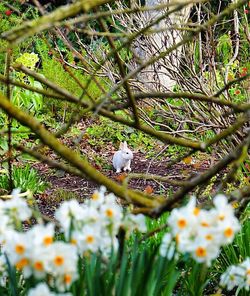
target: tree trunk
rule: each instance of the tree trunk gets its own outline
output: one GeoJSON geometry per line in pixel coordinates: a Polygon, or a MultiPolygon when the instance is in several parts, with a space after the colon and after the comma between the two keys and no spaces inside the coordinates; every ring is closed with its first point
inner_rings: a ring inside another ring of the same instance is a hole
{"type": "MultiPolygon", "coordinates": [[[[182,31],[177,29],[184,25],[188,19],[192,5],[186,5],[184,8],[177,12],[172,13],[152,27],[152,30],[156,33],[144,36],[134,42],[134,50],[138,57],[143,61],[147,60],[165,51],[178,43],[182,40],[183,35],[182,31]]],[[[172,90],[176,82],[173,78],[179,70],[180,61],[182,57],[182,47],[180,47],[173,51],[168,55],[146,68],[140,75],[139,79],[151,89],[166,90],[172,90]]],[[[160,17],[174,9],[177,5],[172,6],[159,10],[153,10],[149,12],[141,13],[141,18],[140,27],[143,27],[148,24],[153,22],[160,17]]],[[[156,6],[162,4],[171,4],[177,3],[177,1],[171,0],[145,0],[145,6],[156,6]]],[[[184,3],[187,1],[183,0],[182,1],[178,1],[178,3],[184,3]]],[[[137,23],[139,23],[138,19],[137,23]]]]}

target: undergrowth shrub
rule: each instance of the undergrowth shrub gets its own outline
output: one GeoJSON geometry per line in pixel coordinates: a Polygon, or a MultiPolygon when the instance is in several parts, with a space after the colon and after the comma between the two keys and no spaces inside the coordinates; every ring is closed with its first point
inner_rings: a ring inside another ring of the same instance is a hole
{"type": "MultiPolygon", "coordinates": [[[[44,192],[44,191],[48,185],[47,183],[43,181],[36,170],[29,165],[24,166],[26,167],[18,167],[14,166],[12,174],[14,186],[17,188],[19,188],[23,191],[31,190],[34,193],[40,193],[44,192]]],[[[1,174],[0,175],[0,188],[8,190],[9,188],[9,177],[7,171],[8,170],[3,170],[1,174]]]]}

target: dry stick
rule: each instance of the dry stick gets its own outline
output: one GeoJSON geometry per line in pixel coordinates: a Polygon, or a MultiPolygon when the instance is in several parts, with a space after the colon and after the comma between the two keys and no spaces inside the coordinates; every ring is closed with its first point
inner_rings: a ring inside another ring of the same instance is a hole
{"type": "Polygon", "coordinates": [[[138,179],[153,180],[157,180],[157,181],[169,183],[169,184],[179,186],[185,186],[190,181],[182,181],[174,180],[167,176],[156,175],[152,174],[134,173],[130,173],[127,177],[128,180],[133,179],[138,179]]]}
{"type": "MultiPolygon", "coordinates": [[[[134,39],[145,33],[151,27],[159,23],[163,19],[168,17],[169,15],[178,11],[185,7],[185,6],[190,4],[190,2],[185,3],[175,6],[177,7],[165,13],[161,16],[137,32],[131,35],[131,37],[121,44],[121,46],[116,48],[115,50],[111,50],[111,52],[109,53],[104,61],[100,63],[96,69],[90,77],[87,83],[86,87],[88,87],[92,80],[95,76],[97,72],[101,69],[102,65],[106,62],[106,60],[112,57],[116,53],[120,52],[123,48],[128,46],[132,43],[134,39]]],[[[97,111],[99,111],[99,110],[108,99],[110,100],[112,96],[112,92],[110,95],[110,93],[106,96],[101,100],[100,99],[99,105],[97,111]]],[[[121,85],[117,84],[119,85],[117,89],[118,90],[119,89],[121,85]]],[[[113,88],[113,92],[115,92],[116,88],[113,88]]],[[[205,0],[201,0],[202,3],[205,0]]],[[[175,50],[175,47],[174,49],[171,50],[175,50]]]]}
{"type": "Polygon", "coordinates": [[[94,181],[99,184],[103,184],[111,191],[118,196],[133,203],[151,208],[158,207],[162,201],[162,199],[157,197],[153,198],[152,197],[148,197],[144,194],[136,192],[132,190],[124,191],[123,187],[111,180],[107,177],[94,168],[84,159],[70,149],[64,145],[52,134],[48,131],[36,120],[33,117],[19,109],[8,101],[8,100],[4,95],[0,93],[0,107],[8,114],[17,120],[22,124],[29,127],[41,140],[45,144],[55,151],[59,155],[68,162],[76,168],[82,172],[94,181]]]}
{"type": "MultiPolygon", "coordinates": [[[[122,80],[118,87],[114,87],[110,93],[104,98],[104,100],[110,98],[113,92],[115,92],[125,80],[127,80],[134,76],[144,68],[158,60],[179,47],[190,41],[192,38],[194,36],[205,30],[226,15],[230,13],[235,9],[248,2],[246,1],[248,0],[242,0],[234,4],[230,5],[230,7],[226,9],[219,15],[214,17],[206,23],[198,28],[197,29],[196,31],[191,34],[190,34],[180,42],[166,51],[154,58],[145,63],[129,74],[128,74],[126,78],[122,80]]],[[[135,38],[147,30],[148,28],[157,23],[166,17],[170,14],[184,7],[185,7],[186,4],[177,6],[177,8],[162,16],[135,34],[133,34],[131,38],[130,38],[118,48],[116,50],[117,52],[121,50],[125,46],[131,43],[134,38],[135,38]]],[[[9,36],[11,36],[12,32],[16,30],[11,30],[13,31],[8,32],[3,36],[10,41],[9,36]]],[[[42,19],[41,24],[43,24],[44,23],[44,19],[42,19]]],[[[111,57],[113,54],[113,50],[110,54],[111,57]]],[[[40,29],[41,31],[45,28],[41,27],[40,29]]],[[[70,13],[73,13],[70,15],[74,15],[74,11],[70,13]]],[[[94,72],[92,76],[96,75],[95,74],[94,72]]],[[[90,83],[91,79],[91,77],[89,81],[90,83]]],[[[98,71],[98,69],[95,70],[98,71]]]]}
{"type": "MultiPolygon", "coordinates": [[[[9,185],[9,190],[12,191],[14,187],[13,177],[12,172],[12,134],[11,130],[12,124],[12,118],[8,113],[8,165],[9,185]]],[[[11,94],[10,77],[10,67],[12,52],[12,50],[8,48],[7,50],[6,59],[6,67],[5,71],[6,81],[6,95],[9,101],[11,100],[11,94]]]]}
{"type": "MultiPolygon", "coordinates": [[[[231,81],[217,93],[213,96],[206,96],[199,93],[189,93],[185,92],[177,93],[172,92],[160,93],[159,92],[153,93],[135,93],[134,96],[136,100],[142,99],[155,98],[161,98],[165,99],[172,98],[170,99],[179,98],[186,98],[192,100],[203,101],[212,103],[217,104],[221,106],[227,106],[231,108],[236,112],[244,112],[248,109],[250,109],[250,103],[237,104],[227,100],[216,98],[223,92],[232,85],[237,82],[242,81],[249,77],[250,77],[250,74],[235,80],[231,81]]],[[[12,79],[9,79],[9,84],[26,89],[34,92],[39,93],[45,96],[61,100],[65,100],[65,93],[61,95],[56,93],[49,92],[45,90],[34,87],[12,79]]],[[[117,111],[128,107],[128,103],[122,104],[108,108],[109,111],[117,111]]],[[[30,70],[22,66],[15,65],[16,70],[21,70],[25,73],[29,75],[34,77],[35,72],[31,72],[27,73],[26,70],[30,70]]],[[[4,75],[0,74],[0,81],[6,84],[7,83],[7,79],[4,75]]],[[[45,84],[49,80],[41,81],[42,76],[40,76],[39,81],[45,84]]],[[[125,97],[117,97],[120,101],[125,100],[125,97]]],[[[65,70],[69,71],[69,67],[65,66],[65,70]]],[[[71,95],[69,96],[72,98],[73,94],[67,93],[71,95]]],[[[77,100],[76,96],[73,100],[77,100]]],[[[70,98],[70,103],[72,101],[70,98]]]]}
{"type": "Polygon", "coordinates": [[[145,62],[140,64],[136,69],[127,74],[125,78],[121,80],[119,84],[118,84],[110,90],[110,91],[105,97],[101,98],[102,102],[110,98],[124,83],[126,81],[134,77],[140,72],[148,66],[153,64],[159,60],[166,57],[168,54],[176,50],[180,47],[188,43],[198,34],[205,31],[209,28],[215,23],[219,20],[222,19],[229,14],[239,7],[247,3],[247,0],[240,0],[236,3],[232,4],[220,14],[212,17],[212,18],[202,25],[199,26],[195,31],[191,32],[184,37],[181,41],[167,49],[166,51],[161,52],[158,56],[154,56],[150,59],[145,62]]]}
{"type": "MultiPolygon", "coordinates": [[[[54,99],[64,100],[64,96],[56,93],[49,92],[45,90],[31,86],[21,82],[11,79],[9,79],[9,84],[32,91],[43,95],[47,97],[56,98],[54,99]]],[[[0,74],[0,81],[6,84],[7,84],[7,78],[3,76],[5,75],[0,74]]]]}
{"type": "MultiPolygon", "coordinates": [[[[124,48],[124,47],[128,47],[135,39],[141,35],[145,34],[152,26],[156,25],[161,21],[168,17],[173,13],[177,12],[184,8],[186,6],[190,4],[190,3],[183,3],[178,5],[174,8],[173,9],[168,11],[145,26],[145,27],[131,35],[120,47],[116,48],[115,52],[114,50],[113,50],[108,54],[107,59],[112,57],[115,53],[116,52],[118,52],[124,48]]],[[[102,103],[111,98],[113,93],[115,93],[124,83],[126,81],[133,77],[149,65],[154,63],[154,60],[150,59],[148,64],[143,64],[133,71],[131,77],[128,77],[129,73],[124,79],[121,80],[119,84],[110,91],[106,96],[101,99],[102,103]]],[[[180,46],[183,44],[177,44],[177,46],[173,46],[169,48],[168,53],[169,53],[175,50],[180,46]]],[[[97,71],[101,68],[102,63],[97,67],[96,71],[97,71]]],[[[159,60],[161,57],[160,55],[157,57],[155,61],[159,60]]]]}
{"type": "Polygon", "coordinates": [[[2,33],[1,36],[7,40],[13,45],[18,43],[29,37],[34,35],[44,30],[47,30],[56,25],[61,21],[69,17],[74,16],[81,12],[88,12],[92,9],[99,6],[113,1],[114,0],[83,0],[72,4],[63,6],[57,9],[51,13],[40,18],[26,22],[20,26],[7,32],[2,33]]]}
{"type": "MultiPolygon", "coordinates": [[[[122,117],[117,116],[110,112],[102,108],[99,112],[100,114],[113,120],[138,129],[155,137],[160,140],[164,142],[169,142],[174,144],[178,144],[182,146],[204,151],[209,145],[219,142],[222,139],[233,133],[233,132],[244,124],[248,118],[241,117],[236,123],[213,138],[205,143],[201,143],[189,140],[174,137],[170,135],[158,132],[146,125],[142,125],[139,127],[136,126],[135,123],[127,120],[122,117]]],[[[14,67],[21,70],[25,73],[32,76],[42,83],[46,84],[48,86],[58,93],[63,95],[71,102],[76,103],[82,106],[92,108],[86,103],[81,101],[76,97],[67,91],[57,86],[56,85],[35,72],[21,65],[18,65],[14,67]]],[[[248,110],[247,106],[245,106],[245,110],[248,110]]]]}
{"type": "MultiPolygon", "coordinates": [[[[135,93],[133,97],[137,100],[143,99],[156,98],[168,99],[169,98],[174,99],[178,99],[183,98],[192,100],[197,101],[199,101],[216,104],[220,106],[226,106],[231,108],[236,112],[244,112],[248,109],[250,109],[250,103],[237,104],[227,100],[218,98],[217,94],[213,96],[207,96],[199,93],[177,92],[179,93],[171,92],[154,92],[146,93],[142,92],[144,93],[135,93]]],[[[128,104],[121,104],[119,105],[111,108],[108,110],[114,111],[126,108],[128,107],[128,104]]],[[[230,86],[236,82],[246,79],[248,77],[243,77],[243,78],[235,80],[230,82],[230,86]]],[[[126,97],[120,97],[122,98],[117,97],[120,101],[124,101],[126,97]]],[[[229,84],[226,86],[229,87],[229,84]]]]}
{"type": "MultiPolygon", "coordinates": [[[[150,6],[147,6],[131,8],[117,9],[110,11],[103,11],[97,12],[91,15],[87,15],[77,17],[68,21],[63,22],[62,24],[65,25],[73,25],[82,22],[86,23],[86,22],[98,19],[98,18],[109,17],[114,15],[125,14],[133,14],[141,12],[155,11],[162,10],[166,8],[170,8],[177,5],[176,4],[170,3],[164,3],[162,4],[150,6]]],[[[196,1],[186,1],[185,5],[200,3],[205,2],[205,1],[198,0],[196,1]]]]}
{"type": "MultiPolygon", "coordinates": [[[[117,52],[123,48],[125,44],[130,44],[135,37],[138,36],[144,32],[150,27],[153,25],[158,23],[158,22],[166,17],[172,13],[179,10],[181,8],[186,7],[184,6],[190,3],[185,3],[187,4],[183,4],[176,7],[176,9],[174,9],[165,14],[150,24],[135,34],[129,40],[123,44],[118,48],[116,49],[116,53],[117,52]]],[[[7,35],[7,32],[4,36],[8,39],[8,36],[12,34],[10,33],[16,30],[15,29],[8,33],[7,35]]],[[[89,82],[90,84],[91,78],[92,76],[92,79],[95,75],[95,73],[93,73],[93,75],[90,77],[89,82]]],[[[45,23],[44,22],[44,16],[41,21],[41,24],[45,23]]],[[[103,102],[102,101],[100,105],[99,103],[99,109],[100,107],[103,102]]],[[[57,17],[59,17],[59,10],[58,13],[57,17]]],[[[112,57],[113,51],[110,54],[112,57]]],[[[45,28],[41,28],[42,31],[45,28]]],[[[171,49],[174,50],[175,48],[171,49]]],[[[120,122],[119,120],[116,121],[120,122]]],[[[95,70],[98,71],[98,70],[99,69],[95,70]]],[[[109,98],[111,97],[109,96],[108,96],[109,98]]]]}
{"type": "MultiPolygon", "coordinates": [[[[128,120],[123,117],[115,115],[115,114],[104,109],[99,109],[99,114],[112,120],[137,129],[160,140],[165,143],[171,143],[203,151],[205,150],[205,144],[190,140],[186,140],[181,138],[177,138],[173,136],[159,132],[150,127],[145,124],[137,127],[133,121],[128,120]]],[[[75,103],[82,107],[86,108],[90,108],[92,111],[96,111],[96,105],[99,105],[98,101],[95,106],[90,106],[88,103],[81,101],[76,97],[70,93],[66,90],[56,85],[35,72],[27,68],[22,65],[17,65],[13,67],[33,77],[40,82],[46,85],[58,93],[64,96],[66,101],[67,100],[70,102],[75,103]]]]}
{"type": "Polygon", "coordinates": [[[245,141],[241,144],[233,151],[227,155],[220,161],[212,167],[206,172],[200,175],[196,176],[190,180],[189,180],[188,184],[179,190],[174,194],[172,198],[164,202],[160,207],[153,210],[152,214],[158,216],[165,211],[171,210],[185,195],[196,187],[196,186],[205,182],[211,178],[219,172],[228,165],[235,160],[237,160],[240,156],[244,147],[244,146],[249,147],[250,143],[250,132],[249,134],[245,141]]]}
{"type": "MultiPolygon", "coordinates": [[[[138,112],[136,105],[136,102],[132,92],[131,89],[130,85],[128,81],[126,81],[123,86],[124,86],[126,92],[133,112],[135,124],[136,127],[139,127],[140,124],[138,112]]],[[[112,37],[110,36],[106,36],[108,41],[111,48],[114,52],[114,56],[116,61],[118,65],[119,70],[122,78],[126,77],[126,73],[121,59],[118,52],[116,52],[116,47],[112,37]]],[[[98,19],[99,22],[104,32],[108,32],[108,29],[106,25],[102,19],[98,19]]]]}
{"type": "Polygon", "coordinates": [[[38,160],[49,165],[50,167],[55,168],[59,170],[62,170],[73,175],[79,176],[82,177],[86,177],[81,171],[74,168],[64,163],[56,161],[42,154],[35,150],[19,145],[14,145],[14,147],[18,150],[19,150],[32,156],[38,160]]]}

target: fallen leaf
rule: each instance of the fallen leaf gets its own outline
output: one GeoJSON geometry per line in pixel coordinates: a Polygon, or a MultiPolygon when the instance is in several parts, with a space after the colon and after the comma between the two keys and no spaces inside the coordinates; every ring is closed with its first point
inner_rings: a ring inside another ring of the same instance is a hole
{"type": "Polygon", "coordinates": [[[203,163],[201,162],[195,162],[193,165],[194,168],[196,169],[200,169],[201,168],[203,163]]]}
{"type": "Polygon", "coordinates": [[[183,161],[184,163],[189,165],[190,164],[192,163],[192,158],[193,157],[189,156],[183,159],[183,161]]]}
{"type": "Polygon", "coordinates": [[[144,192],[148,194],[152,194],[154,190],[152,187],[153,186],[147,185],[145,189],[144,188],[144,192]]]}
{"type": "Polygon", "coordinates": [[[121,174],[115,177],[116,180],[120,182],[123,182],[127,176],[127,175],[128,174],[124,173],[122,174],[121,174]]]}

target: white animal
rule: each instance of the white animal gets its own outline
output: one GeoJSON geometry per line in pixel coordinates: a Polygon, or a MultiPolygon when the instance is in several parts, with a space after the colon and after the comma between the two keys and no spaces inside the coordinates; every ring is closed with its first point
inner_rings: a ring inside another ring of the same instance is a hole
{"type": "Polygon", "coordinates": [[[120,173],[122,170],[122,168],[125,172],[126,170],[131,171],[131,166],[130,168],[131,162],[132,158],[133,160],[133,155],[132,151],[128,148],[127,143],[126,141],[122,143],[120,143],[119,150],[116,152],[115,153],[113,157],[113,166],[116,171],[116,173],[120,173]]]}

